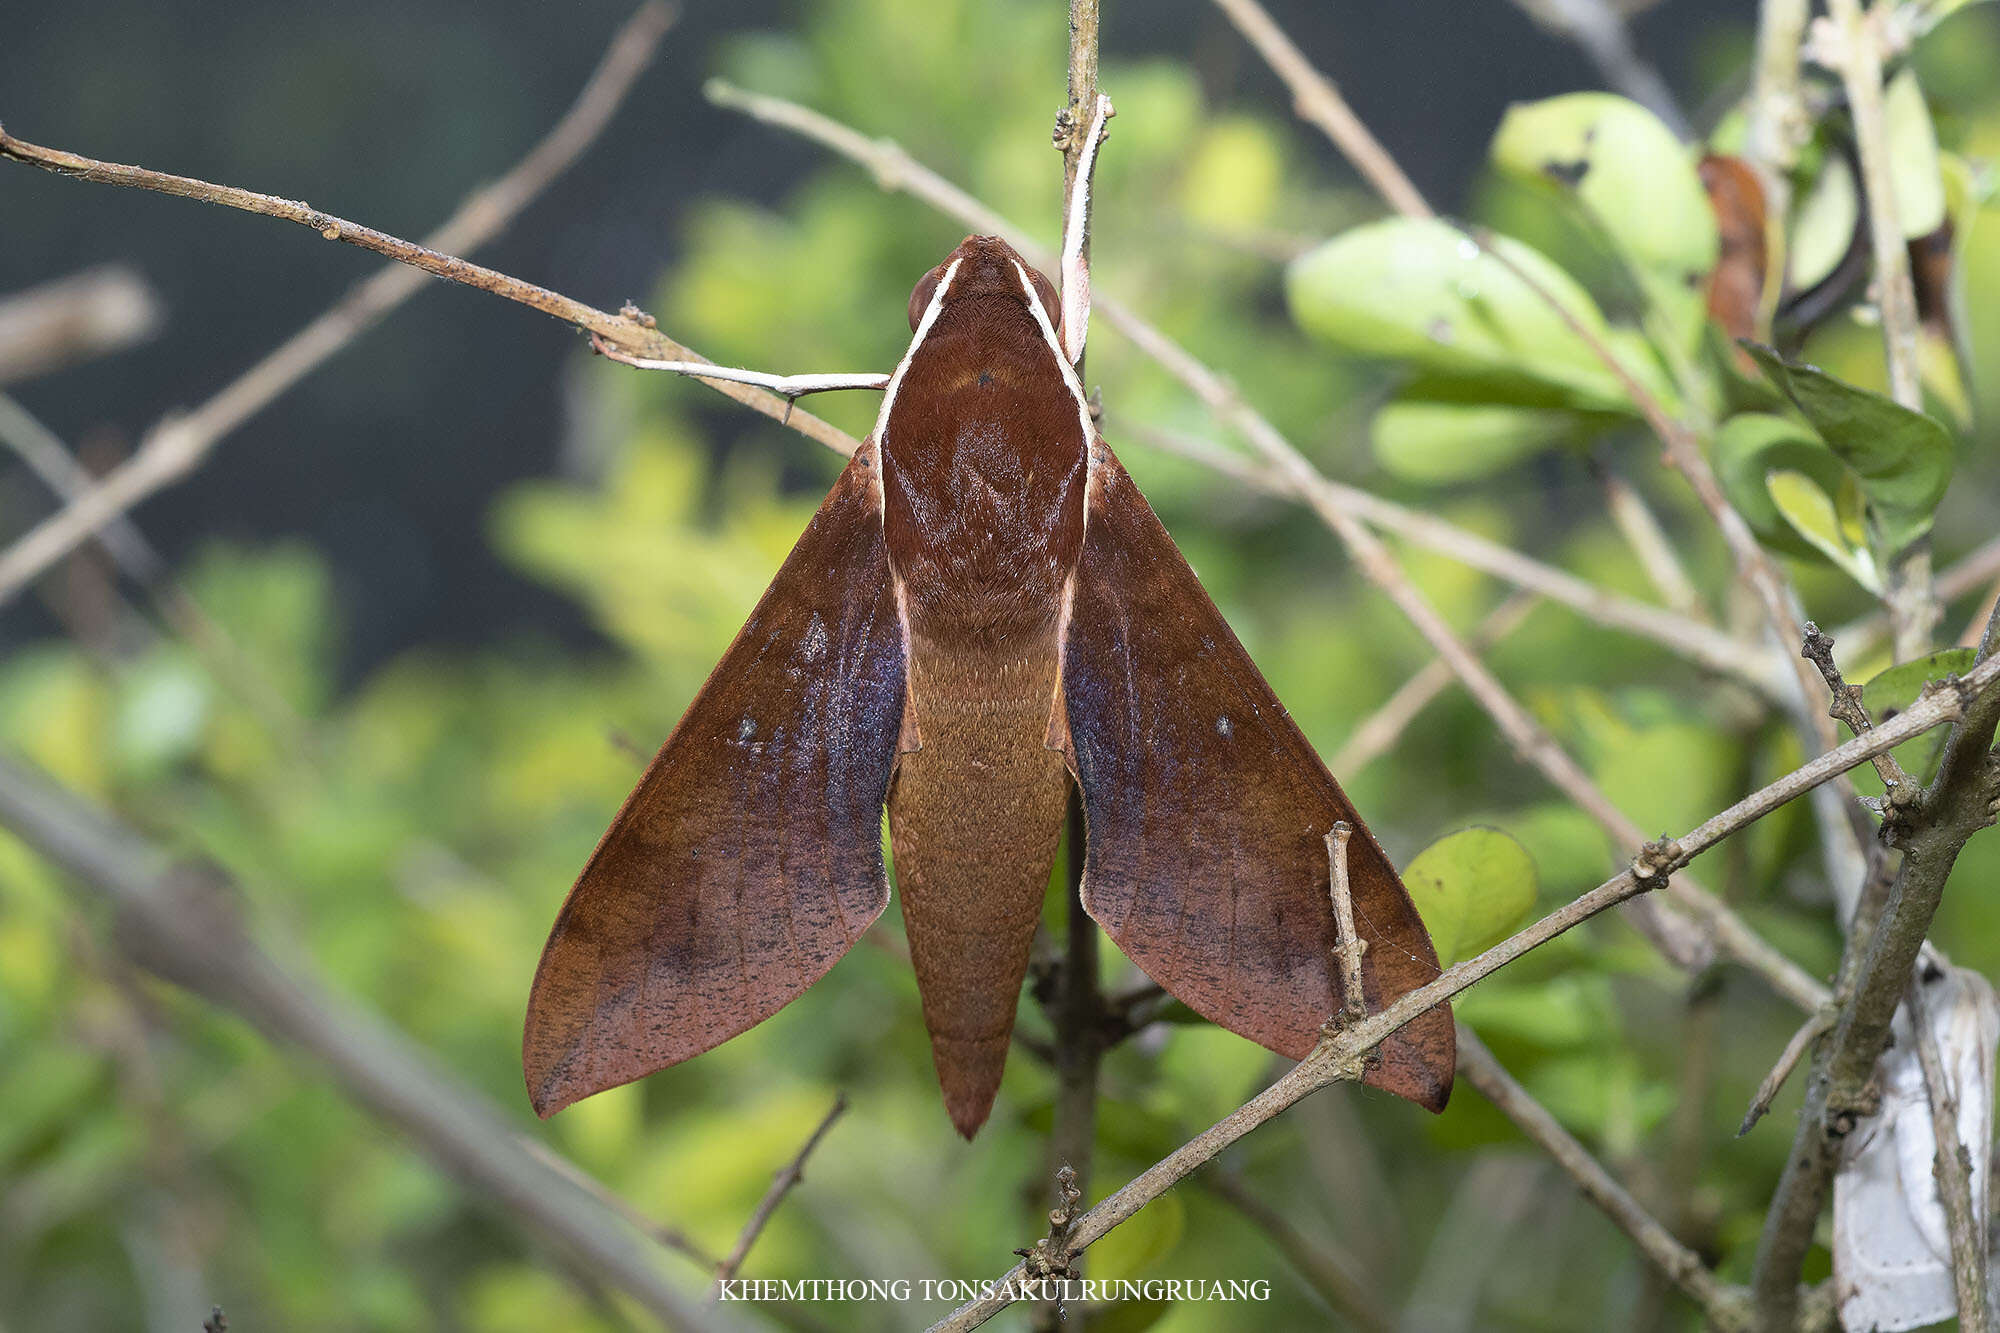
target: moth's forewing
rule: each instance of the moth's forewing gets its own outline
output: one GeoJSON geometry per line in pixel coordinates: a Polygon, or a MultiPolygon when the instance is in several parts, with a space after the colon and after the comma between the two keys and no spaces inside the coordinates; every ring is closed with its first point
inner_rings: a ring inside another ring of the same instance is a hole
{"type": "Polygon", "coordinates": [[[745,625],[607,831],[561,909],[534,979],[524,1037],[524,1066],[532,1105],[544,1117],[583,1097],[701,1053],[772,1015],[825,973],[879,914],[888,900],[879,823],[904,708],[903,639],[881,536],[879,466],[871,440],[846,468],[745,625]]]}

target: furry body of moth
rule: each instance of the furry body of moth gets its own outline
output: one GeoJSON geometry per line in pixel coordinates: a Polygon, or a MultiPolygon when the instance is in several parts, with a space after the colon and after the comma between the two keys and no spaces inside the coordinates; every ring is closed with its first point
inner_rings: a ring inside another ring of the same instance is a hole
{"type": "MultiPolygon", "coordinates": [[[[1353,827],[1347,861],[1368,1009],[1377,1008],[1439,974],[1434,949],[1391,863],[1244,651],[1095,427],[1059,330],[1056,291],[998,237],[970,237],[912,292],[910,347],[888,382],[879,418],[737,638],[620,811],[560,911],[534,982],[523,1049],[529,1092],[539,1114],[701,1053],[769,1017],[823,975],[888,903],[879,821],[885,805],[911,953],[947,1113],[968,1138],[991,1113],[1073,780],[1087,816],[1083,904],[1114,942],[1163,988],[1207,1018],[1288,1057],[1303,1058],[1342,1003],[1325,836],[1340,820],[1353,827]]],[[[1386,1039],[1364,1080],[1434,1109],[1444,1106],[1454,1070],[1453,1020],[1442,1005],[1386,1039]]]]}

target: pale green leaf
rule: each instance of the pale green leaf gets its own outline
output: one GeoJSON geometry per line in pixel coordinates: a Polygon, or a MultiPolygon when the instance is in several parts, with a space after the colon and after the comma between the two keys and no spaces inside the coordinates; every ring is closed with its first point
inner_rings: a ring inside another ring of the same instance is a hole
{"type": "Polygon", "coordinates": [[[1794,530],[1804,540],[1870,590],[1879,591],[1880,580],[1869,552],[1850,543],[1835,498],[1828,495],[1812,477],[1800,472],[1776,468],[1767,475],[1766,486],[1773,505],[1794,530]]]}
{"type": "MultiPolygon", "coordinates": [[[[1485,252],[1479,244],[1443,221],[1393,218],[1353,228],[1298,258],[1287,271],[1286,290],[1294,317],[1306,332],[1338,347],[1366,355],[1405,361],[1426,376],[1426,396],[1451,397],[1630,413],[1633,409],[1619,381],[1546,298],[1553,298],[1592,338],[1603,339],[1607,326],[1597,304],[1567,273],[1535,250],[1503,236],[1491,242],[1507,263],[1485,252]],[[1524,282],[1509,262],[1533,282],[1524,282]]],[[[1626,369],[1671,402],[1673,394],[1658,366],[1640,363],[1626,369]]]]}
{"type": "Polygon", "coordinates": [[[1915,238],[1934,232],[1947,218],[1947,203],[1938,145],[1930,113],[1913,68],[1907,65],[1889,81],[1883,97],[1889,144],[1889,172],[1900,224],[1906,237],[1915,238]]]}
{"type": "Polygon", "coordinates": [[[1819,557],[1819,548],[1801,537],[1779,512],[1768,491],[1766,478],[1774,469],[1803,473],[1828,494],[1837,494],[1847,472],[1842,462],[1811,429],[1792,419],[1771,414],[1741,413],[1726,420],[1716,433],[1713,450],[1714,469],[1726,496],[1763,544],[1793,555],[1819,557]]]}
{"type": "Polygon", "coordinates": [[[1491,476],[1574,436],[1585,417],[1557,410],[1400,399],[1383,406],[1374,419],[1371,438],[1376,458],[1389,473],[1406,480],[1432,484],[1459,482],[1491,476]]]}
{"type": "MultiPolygon", "coordinates": [[[[1877,725],[1888,721],[1915,702],[1928,682],[1967,673],[1978,660],[1975,648],[1950,648],[1891,666],[1867,681],[1862,688],[1862,703],[1877,725]]],[[[1938,727],[1898,746],[1892,753],[1907,772],[1921,780],[1928,779],[1937,762],[1948,728],[1938,727]]]]}
{"type": "Polygon", "coordinates": [[[1444,966],[1472,957],[1509,936],[1532,909],[1539,889],[1535,863],[1518,841],[1496,828],[1474,827],[1452,833],[1426,847],[1407,866],[1402,875],[1444,966]]]}
{"type": "Polygon", "coordinates": [[[1854,172],[1846,157],[1836,152],[1824,156],[1818,175],[1796,209],[1789,248],[1788,277],[1792,287],[1802,291],[1814,287],[1830,276],[1854,244],[1860,219],[1860,194],[1854,172]]]}
{"type": "Polygon", "coordinates": [[[1511,107],[1502,121],[1490,151],[1495,167],[1517,179],[1558,191],[1578,204],[1630,267],[1652,306],[1664,316],[1673,335],[1689,347],[1705,320],[1705,280],[1717,259],[1719,241],[1714,214],[1689,151],[1658,118],[1639,104],[1609,93],[1580,92],[1511,107]]]}

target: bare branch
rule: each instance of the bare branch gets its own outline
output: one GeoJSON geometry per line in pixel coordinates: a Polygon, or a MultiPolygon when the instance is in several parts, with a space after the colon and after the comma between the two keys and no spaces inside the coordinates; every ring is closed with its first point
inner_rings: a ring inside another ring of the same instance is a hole
{"type": "MultiPolygon", "coordinates": [[[[1085,814],[1081,789],[1071,783],[1067,800],[1066,932],[1052,1019],[1057,1087],[1048,1149],[1058,1186],[1049,1237],[1029,1262],[1049,1261],[1062,1277],[1081,1275],[1068,1243],[1068,1226],[1091,1187],[1097,1142],[1102,1057],[1107,1047],[1106,1013],[1099,980],[1100,930],[1082,900],[1086,861],[1085,814]]],[[[1066,105],[1057,122],[1054,140],[1064,162],[1064,200],[1060,273],[1063,352],[1082,376],[1090,310],[1090,236],[1093,172],[1112,105],[1098,87],[1100,20],[1098,0],[1071,0],[1066,105]]],[[[1045,1310],[1041,1325],[1059,1325],[1064,1310],[1059,1302],[1045,1310]]]]}
{"type": "MultiPolygon", "coordinates": [[[[1356,727],[1328,763],[1330,770],[1350,777],[1393,748],[1418,715],[1457,679],[1442,658],[1433,658],[1356,727]]],[[[1519,590],[1508,597],[1476,626],[1467,643],[1474,651],[1482,653],[1505,638],[1521,625],[1541,599],[1519,590]]]]}
{"type": "Polygon", "coordinates": [[[1775,1099],[1799,1061],[1817,1040],[1833,1027],[1837,1012],[1829,1006],[1809,1016],[1789,1039],[1772,1068],[1761,1082],[1738,1128],[1737,1137],[1744,1137],[1766,1115],[1775,1099]]]}
{"type": "Polygon", "coordinates": [[[1600,460],[1596,465],[1606,502],[1607,512],[1660,595],[1672,610],[1696,619],[1704,618],[1700,595],[1686,573],[1685,567],[1645,497],[1622,474],[1600,460]]]}
{"type": "Polygon", "coordinates": [[[891,379],[888,374],[870,372],[781,375],[716,365],[705,361],[663,360],[635,356],[609,344],[598,335],[592,334],[592,349],[608,359],[639,369],[666,372],[697,379],[756,386],[789,400],[814,393],[847,390],[883,390],[891,379]]]}
{"type": "MultiPolygon", "coordinates": [[[[1697,855],[1792,800],[1915,735],[1966,716],[1972,708],[2000,711],[2000,659],[1989,659],[1958,682],[1936,684],[1895,719],[1814,759],[1707,820],[1679,839],[1654,842],[1624,871],[1477,957],[1464,961],[1349,1028],[1323,1039],[1305,1059],[1252,1100],[1145,1171],[1075,1221],[1067,1236],[1077,1250],[1092,1244],[1239,1139],[1323,1086],[1361,1075],[1366,1053],[1399,1028],[1518,958],[1615,905],[1658,886],[1697,855]]],[[[978,1327],[1013,1301],[1005,1287],[1024,1278],[1026,1267],[1019,1265],[998,1281],[993,1294],[968,1303],[931,1327],[933,1333],[978,1327]]]]}
{"type": "Polygon", "coordinates": [[[74,362],[119,350],[151,336],[160,323],[161,311],[154,289],[135,270],[119,265],[105,265],[0,298],[0,384],[26,379],[74,362]]]}
{"type": "MultiPolygon", "coordinates": [[[[1801,655],[1816,667],[1824,680],[1830,695],[1829,715],[1846,724],[1854,735],[1859,735],[1872,728],[1873,722],[1863,704],[1861,687],[1846,683],[1833,655],[1834,638],[1826,634],[1812,621],[1806,621],[1801,655]]],[[[1893,755],[1885,753],[1876,757],[1874,766],[1890,792],[1915,789],[1910,777],[1893,755]]]]}
{"type": "Polygon", "coordinates": [[[1697,1255],[1655,1218],[1540,1104],[1504,1068],[1468,1026],[1457,1024],[1459,1072],[1567,1173],[1582,1193],[1631,1239],[1639,1252],[1699,1307],[1710,1329],[1748,1330],[1747,1292],[1723,1285],[1697,1255]]]}
{"type": "MultiPolygon", "coordinates": [[[[319,212],[303,204],[134,167],[105,163],[25,143],[0,130],[0,156],[83,179],[158,190],[299,222],[335,239],[397,259],[400,265],[377,272],[193,412],[163,418],[148,431],[134,456],[66,509],[23,536],[0,557],[0,603],[116,516],[195,469],[220,440],[423,286],[419,270],[503,296],[577,325],[639,356],[696,362],[702,358],[658,331],[651,319],[635,311],[613,315],[447,253],[476,248],[497,233],[597,135],[649,59],[674,12],[650,0],[621,31],[575,105],[540,146],[497,183],[472,195],[444,226],[419,245],[319,212]]],[[[719,391],[839,452],[852,453],[853,437],[770,393],[752,387],[717,383],[719,391]]]]}
{"type": "MultiPolygon", "coordinates": [[[[1810,0],[1761,0],[1755,56],[1748,107],[1746,154],[1762,178],[1769,214],[1778,224],[1772,234],[1783,237],[1790,208],[1790,173],[1812,128],[1800,91],[1801,53],[1811,7],[1810,0]]],[[[1777,256],[1768,290],[1775,296],[1784,268],[1781,256],[1777,256]]]]}
{"type": "Polygon", "coordinates": [[[1574,43],[1595,65],[1609,88],[1652,110],[1681,140],[1687,141],[1695,137],[1685,114],[1660,72],[1637,52],[1620,6],[1613,0],[1515,0],[1515,4],[1545,29],[1574,43]]]}
{"type": "Polygon", "coordinates": [[[218,870],[181,864],[116,821],[9,760],[0,759],[0,822],[69,876],[75,886],[114,909],[120,946],[139,965],[235,1014],[274,1040],[299,1047],[355,1102],[404,1134],[441,1167],[500,1205],[500,1214],[546,1238],[593,1278],[626,1292],[663,1322],[681,1330],[714,1326],[659,1269],[654,1248],[566,1172],[546,1165],[546,1151],[530,1151],[502,1113],[474,1091],[435,1068],[428,1055],[376,1017],[335,997],[312,975],[277,965],[233,910],[237,889],[218,870]]]}
{"type": "Polygon", "coordinates": [[[1285,83],[1293,96],[1296,115],[1320,129],[1363,177],[1392,208],[1405,215],[1425,219],[1435,214],[1389,153],[1350,108],[1332,81],[1311,64],[1256,0],[1214,0],[1217,5],[1285,83]]]}
{"type": "Polygon", "coordinates": [[[714,1299],[720,1289],[720,1283],[734,1277],[740,1269],[750,1250],[786,1196],[802,1182],[805,1163],[834,1124],[849,1109],[845,1095],[841,1093],[790,1162],[775,1173],[773,1181],[745,1224],[729,1254],[715,1266],[717,1285],[711,1288],[710,1299],[714,1299]]]}
{"type": "MultiPolygon", "coordinates": [[[[1839,39],[1839,69],[1853,124],[1873,259],[1872,290],[1879,310],[1891,397],[1905,408],[1923,412],[1923,395],[1919,365],[1919,321],[1907,243],[1896,196],[1883,87],[1882,52],[1861,0],[1827,0],[1828,14],[1839,39]]],[[[1884,600],[1892,624],[1896,658],[1903,661],[1927,653],[1941,610],[1932,584],[1928,543],[1920,540],[1901,553],[1893,553],[1884,600]]]]}
{"type": "MultiPolygon", "coordinates": [[[[2000,575],[2000,537],[1994,537],[1937,574],[1934,591],[1940,602],[1948,604],[1986,587],[2000,575]]],[[[1891,630],[1887,610],[1878,609],[1835,631],[1835,639],[1848,644],[1850,654],[1866,654],[1891,630]]],[[[1975,646],[1988,613],[1983,607],[1969,623],[1965,646],[1975,646]]]]}
{"type": "Polygon", "coordinates": [[[1341,1009],[1332,1021],[1338,1029],[1351,1026],[1367,1015],[1367,999],[1363,988],[1361,964],[1366,942],[1359,937],[1354,918],[1347,849],[1353,828],[1344,821],[1336,821],[1324,838],[1330,862],[1330,892],[1336,929],[1334,951],[1342,992],[1341,1009]]]}

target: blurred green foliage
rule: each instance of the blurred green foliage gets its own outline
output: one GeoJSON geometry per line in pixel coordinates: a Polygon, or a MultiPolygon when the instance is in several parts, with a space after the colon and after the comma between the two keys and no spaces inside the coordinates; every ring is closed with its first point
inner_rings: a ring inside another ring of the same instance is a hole
{"type": "MultiPolygon", "coordinates": [[[[181,577],[222,633],[203,650],[169,638],[110,653],[54,640],[0,664],[0,731],[8,745],[186,855],[214,858],[240,877],[257,920],[632,1203],[721,1252],[836,1092],[853,1102],[751,1258],[752,1275],[986,1278],[1043,1229],[1051,1076],[1017,1050],[992,1121],[967,1147],[942,1115],[908,965],[866,943],[778,1018],[700,1059],[534,1124],[519,1082],[518,1032],[528,981],[555,906],[650,749],[666,735],[812,511],[838,460],[769,425],[717,452],[702,388],[595,362],[580,366],[568,471],[517,488],[492,513],[495,548],[585,609],[605,642],[588,654],[528,640],[481,654],[418,652],[336,690],[342,601],[312,549],[214,547],[181,577]]],[[[189,1327],[188,1312],[221,1301],[238,1329],[619,1329],[632,1319],[351,1106],[310,1066],[120,963],[102,921],[17,843],[0,837],[0,1324],[14,1331],[189,1327]]],[[[1382,222],[1318,144],[1272,109],[1209,105],[1193,69],[1153,61],[1105,68],[1120,110],[1100,176],[1095,275],[1228,375],[1320,464],[1638,596],[1653,595],[1637,561],[1603,517],[1587,455],[1625,472],[1654,501],[1706,589],[1727,584],[1728,556],[1639,427],[1625,391],[1515,277],[1445,225],[1382,222]],[[1323,240],[1285,274],[1269,253],[1323,240]]],[[[1744,1276],[1797,1091],[1747,1140],[1733,1128],[1797,1016],[1741,974],[1681,977],[1614,919],[1564,937],[1466,995],[1459,1009],[1527,1085],[1734,1280],[1744,1276]]],[[[1318,1096],[1244,1143],[1229,1166],[1310,1238],[1342,1248],[1388,1307],[1476,1308],[1478,1328],[1621,1329],[1658,1291],[1633,1253],[1468,1089],[1441,1118],[1348,1086],[1318,1096]]],[[[844,0],[716,53],[717,72],[888,135],[968,189],[1052,237],[1060,180],[1042,131],[1060,95],[1061,8],[1019,0],[844,0]]],[[[1780,400],[1733,377],[1726,347],[1693,336],[1676,266],[1706,263],[1713,241],[1656,225],[1687,205],[1692,160],[1628,104],[1596,96],[1511,114],[1481,209],[1506,249],[1614,346],[1644,384],[1697,415],[1780,400]],[[1571,191],[1534,165],[1616,145],[1644,188],[1571,191]]],[[[1125,460],[1307,734],[1327,752],[1427,659],[1415,632],[1357,582],[1315,521],[1124,436],[1118,422],[1207,436],[1209,418],[1155,367],[1107,333],[1089,356],[1125,460]]],[[[889,366],[902,351],[907,288],[960,238],[955,226],[829,162],[773,210],[707,197],[653,305],[663,325],[720,361],[788,370],[889,366]]],[[[1660,652],[1544,606],[1489,656],[1620,808],[1649,830],[1679,832],[1801,759],[1787,727],[1660,652]]],[[[1605,878],[1616,862],[1602,830],[1539,783],[1456,690],[1421,715],[1392,755],[1342,779],[1397,862],[1456,828],[1492,830],[1441,844],[1424,876],[1462,956],[1605,878]]],[[[1270,1277],[1269,1305],[1128,1309],[1118,1326],[1178,1331],[1318,1326],[1326,1311],[1259,1230],[1194,1186],[1172,1193],[1089,1253],[1095,1276],[1270,1277]]],[[[1122,1046],[1108,1062],[1095,1192],[1101,1195],[1240,1102],[1274,1073],[1265,1052],[1204,1024],[1167,1023],[1122,1046]]],[[[1790,807],[1700,860],[1703,878],[1809,971],[1827,972],[1838,950],[1807,812],[1790,807]]],[[[2000,230],[1959,235],[1979,426],[1951,440],[1960,479],[1935,514],[1942,558],[1995,529],[1994,395],[2000,372],[2000,230]]],[[[1753,517],[1825,623],[1868,609],[1868,594],[1794,531],[1757,461],[1737,469],[1753,517]]],[[[1945,42],[1920,55],[1947,162],[2000,151],[2000,101],[1945,42]]],[[[1967,848],[1935,936],[1958,961],[1994,972],[2000,953],[2000,836],[1967,848]]],[[[1471,626],[1505,590],[1427,551],[1400,551],[1419,586],[1456,625],[1471,626]]],[[[1808,349],[1841,380],[1880,385],[1875,331],[1838,319],[1808,349]]],[[[920,1325],[942,1309],[818,1306],[809,1313],[836,1328],[920,1325]]],[[[1826,451],[1808,420],[1737,416],[1750,445],[1826,451]]],[[[1950,24],[1960,49],[1994,50],[1992,13],[1976,6],[1950,24]]],[[[858,434],[876,409],[856,395],[814,405],[858,434]]],[[[1845,166],[1825,151],[1802,167],[1806,198],[1845,166]]],[[[1840,468],[1784,465],[1827,496],[1840,468]]],[[[1666,1302],[1663,1327],[1691,1327],[1691,1312],[1666,1302]]],[[[1107,984],[1135,979],[1109,949],[1107,984]]]]}

